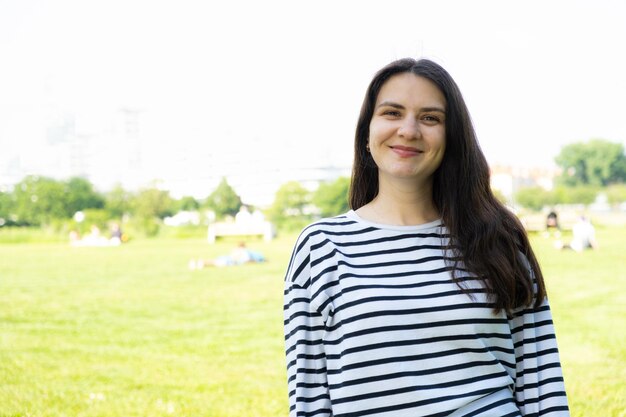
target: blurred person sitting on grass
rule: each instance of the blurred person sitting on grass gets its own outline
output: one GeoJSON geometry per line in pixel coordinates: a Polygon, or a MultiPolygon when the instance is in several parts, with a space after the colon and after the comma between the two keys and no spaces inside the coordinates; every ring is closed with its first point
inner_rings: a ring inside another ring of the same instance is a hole
{"type": "Polygon", "coordinates": [[[197,270],[202,269],[205,267],[213,266],[217,267],[236,266],[251,263],[256,263],[265,262],[265,258],[262,253],[248,249],[246,246],[245,242],[241,242],[237,247],[233,249],[229,255],[220,256],[214,259],[191,259],[188,264],[188,268],[191,270],[197,270]]]}
{"type": "Polygon", "coordinates": [[[576,224],[573,226],[572,231],[573,237],[569,244],[565,244],[560,240],[554,243],[557,249],[571,249],[580,253],[587,249],[599,249],[598,243],[595,237],[595,228],[587,216],[580,216],[576,224]]]}
{"type": "Polygon", "coordinates": [[[561,237],[561,229],[556,211],[553,210],[549,212],[546,218],[546,229],[542,236],[547,237],[551,237],[552,235],[557,238],[561,237]]]}

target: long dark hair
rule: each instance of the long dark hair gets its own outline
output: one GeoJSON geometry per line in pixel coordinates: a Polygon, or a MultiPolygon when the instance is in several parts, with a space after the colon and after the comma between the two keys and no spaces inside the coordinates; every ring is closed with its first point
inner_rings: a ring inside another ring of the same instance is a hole
{"type": "Polygon", "coordinates": [[[429,80],[435,84],[445,96],[447,106],[445,119],[446,141],[445,153],[440,166],[433,174],[433,201],[450,235],[447,251],[455,261],[453,277],[457,278],[459,263],[484,281],[489,290],[496,311],[504,310],[509,313],[516,308],[533,305],[537,308],[546,296],[543,276],[525,231],[517,217],[495,198],[491,189],[489,167],[478,143],[468,110],[458,87],[446,70],[439,65],[427,59],[416,60],[407,58],[395,61],[381,69],[375,76],[368,87],[357,124],[355,139],[355,152],[349,199],[351,208],[355,210],[372,201],[378,193],[378,169],[366,147],[369,135],[369,128],[378,94],[383,84],[394,75],[402,73],[411,73],[429,80]]]}

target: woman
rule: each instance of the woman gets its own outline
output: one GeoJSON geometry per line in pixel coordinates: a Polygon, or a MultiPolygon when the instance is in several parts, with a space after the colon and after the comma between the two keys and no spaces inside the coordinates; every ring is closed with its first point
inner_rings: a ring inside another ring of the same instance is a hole
{"type": "Polygon", "coordinates": [[[521,223],[491,194],[488,166],[478,144],[462,95],[447,71],[429,60],[404,59],[391,63],[376,74],[367,91],[356,128],[354,164],[350,194],[351,211],[341,216],[319,221],[304,229],[296,244],[285,279],[285,335],[291,416],[322,416],[345,417],[368,416],[470,416],[569,416],[555,337],[542,274],[521,223]]]}

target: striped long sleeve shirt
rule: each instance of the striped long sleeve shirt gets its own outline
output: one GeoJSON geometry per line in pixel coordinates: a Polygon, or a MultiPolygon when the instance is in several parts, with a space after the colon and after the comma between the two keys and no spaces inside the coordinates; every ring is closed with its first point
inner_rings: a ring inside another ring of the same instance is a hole
{"type": "Polygon", "coordinates": [[[417,226],[393,226],[370,223],[351,211],[344,215],[316,222],[302,232],[295,246],[285,279],[284,317],[290,416],[342,417],[371,416],[379,417],[460,416],[494,417],[533,416],[565,417],[569,415],[553,324],[548,304],[520,309],[509,315],[503,312],[495,314],[482,283],[467,273],[460,276],[465,292],[452,280],[450,262],[446,262],[447,231],[440,221],[417,226]]]}

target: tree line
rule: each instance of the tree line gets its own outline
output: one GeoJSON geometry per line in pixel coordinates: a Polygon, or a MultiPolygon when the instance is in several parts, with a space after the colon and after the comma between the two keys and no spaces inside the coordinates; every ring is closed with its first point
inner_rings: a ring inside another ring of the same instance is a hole
{"type": "Polygon", "coordinates": [[[517,191],[514,198],[516,204],[533,210],[539,210],[544,207],[562,204],[582,204],[587,205],[593,203],[601,191],[605,195],[607,203],[613,205],[626,202],[626,157],[624,148],[622,144],[599,139],[594,139],[589,141],[573,143],[562,147],[555,160],[561,171],[555,182],[555,187],[550,191],[537,186],[523,188],[517,191]]]}
{"type": "MultiPolygon", "coordinates": [[[[0,227],[40,227],[53,228],[61,232],[74,230],[84,234],[94,225],[104,230],[113,222],[126,225],[142,235],[151,236],[158,234],[163,219],[182,211],[212,212],[215,220],[222,220],[229,216],[235,216],[243,204],[242,199],[224,178],[206,199],[197,199],[191,196],[173,198],[168,191],[152,185],[132,193],[119,185],[106,192],[99,192],[88,179],[78,177],[62,180],[41,176],[31,175],[24,178],[9,191],[0,192],[0,227]]],[[[316,193],[310,193],[299,182],[287,182],[276,193],[274,204],[264,214],[281,229],[291,230],[302,226],[316,215],[327,215],[347,210],[347,196],[349,179],[340,177],[335,182],[321,185],[316,193]]]]}
{"type": "MultiPolygon", "coordinates": [[[[53,226],[60,230],[71,228],[83,232],[92,224],[105,228],[109,222],[123,222],[145,235],[156,235],[164,218],[183,210],[192,211],[213,211],[217,221],[236,214],[244,202],[224,178],[207,198],[200,200],[190,196],[175,199],[166,191],[154,186],[131,192],[118,185],[106,193],[101,193],[86,179],[77,177],[66,180],[60,180],[39,176],[27,176],[14,186],[12,191],[0,192],[0,226],[53,226]],[[82,212],[84,220],[80,221],[75,218],[76,212],[82,212]]],[[[602,140],[592,140],[564,146],[555,160],[563,172],[556,180],[556,186],[551,192],[538,187],[521,188],[514,196],[514,203],[537,211],[545,206],[576,203],[587,204],[593,202],[601,189],[606,195],[609,204],[626,202],[626,158],[623,145],[602,140]]],[[[293,231],[299,229],[315,218],[341,214],[348,210],[349,178],[341,177],[332,182],[323,183],[313,193],[295,181],[285,183],[276,192],[274,202],[265,212],[266,217],[282,230],[293,231]]]]}
{"type": "Polygon", "coordinates": [[[178,200],[172,198],[168,192],[154,187],[149,187],[133,193],[118,185],[106,193],[102,193],[96,190],[89,180],[79,177],[74,177],[67,180],[59,180],[43,176],[29,175],[16,184],[11,191],[0,192],[0,226],[41,227],[52,227],[62,230],[69,228],[83,232],[93,225],[103,228],[110,222],[120,222],[132,217],[133,225],[146,234],[154,234],[158,228],[159,220],[189,206],[197,207],[195,199],[186,197],[178,200]],[[75,216],[80,212],[82,216],[75,216]]]}

